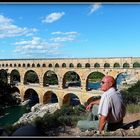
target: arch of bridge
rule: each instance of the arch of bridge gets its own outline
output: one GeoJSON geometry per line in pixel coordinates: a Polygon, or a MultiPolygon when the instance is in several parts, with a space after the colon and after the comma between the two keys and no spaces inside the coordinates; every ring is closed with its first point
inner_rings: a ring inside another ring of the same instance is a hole
{"type": "Polygon", "coordinates": [[[74,94],[78,97],[81,104],[83,104],[88,101],[88,99],[95,96],[99,96],[102,91],[99,92],[95,90],[91,92],[87,93],[87,92],[80,91],[76,91],[72,92],[68,90],[51,89],[47,89],[43,87],[44,88],[38,87],[29,87],[21,85],[19,86],[18,87],[18,88],[20,91],[21,98],[24,99],[25,92],[29,89],[33,89],[38,95],[40,104],[41,103],[43,103],[44,97],[44,95],[50,92],[54,93],[56,96],[58,100],[59,105],[62,106],[64,101],[64,97],[67,97],[65,96],[71,93],[74,94]]]}

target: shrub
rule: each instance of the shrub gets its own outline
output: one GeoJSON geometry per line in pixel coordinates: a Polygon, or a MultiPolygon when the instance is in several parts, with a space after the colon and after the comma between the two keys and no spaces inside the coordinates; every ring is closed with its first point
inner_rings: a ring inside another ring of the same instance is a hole
{"type": "Polygon", "coordinates": [[[126,105],[129,104],[136,104],[140,103],[140,81],[137,82],[137,83],[133,85],[129,88],[126,90],[120,91],[122,92],[122,96],[126,105]]]}
{"type": "Polygon", "coordinates": [[[49,114],[47,113],[42,117],[44,118],[36,118],[34,121],[34,123],[40,127],[41,127],[47,131],[54,128],[58,128],[60,126],[74,126],[77,122],[78,120],[84,116],[85,111],[85,107],[81,105],[77,105],[79,106],[73,106],[75,107],[69,106],[64,106],[60,109],[56,110],[53,114],[49,114]]]}

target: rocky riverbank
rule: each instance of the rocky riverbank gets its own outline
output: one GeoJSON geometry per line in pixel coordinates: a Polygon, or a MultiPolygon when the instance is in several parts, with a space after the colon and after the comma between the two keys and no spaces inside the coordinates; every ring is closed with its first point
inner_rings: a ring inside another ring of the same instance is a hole
{"type": "Polygon", "coordinates": [[[27,124],[31,123],[38,117],[42,117],[46,114],[44,113],[54,113],[58,108],[59,110],[59,105],[58,103],[48,104],[46,104],[44,105],[39,103],[37,104],[31,108],[31,112],[27,113],[24,114],[18,121],[14,123],[14,126],[20,124],[27,124]]]}

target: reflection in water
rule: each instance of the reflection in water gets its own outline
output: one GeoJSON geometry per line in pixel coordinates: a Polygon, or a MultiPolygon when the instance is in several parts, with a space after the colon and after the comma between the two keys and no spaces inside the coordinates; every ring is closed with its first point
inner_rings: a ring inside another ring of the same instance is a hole
{"type": "Polygon", "coordinates": [[[5,107],[4,113],[5,115],[0,117],[0,126],[5,126],[15,123],[22,115],[31,111],[31,107],[35,105],[36,103],[40,103],[39,102],[38,96],[37,96],[34,94],[30,94],[29,99],[24,101],[20,106],[14,106],[6,108],[5,107]]]}
{"type": "Polygon", "coordinates": [[[70,105],[75,106],[80,104],[80,101],[78,97],[74,94],[70,94],[70,105]]]}
{"type": "Polygon", "coordinates": [[[93,90],[91,89],[95,90],[98,90],[100,87],[100,82],[96,82],[94,83],[88,83],[88,90],[93,90]]]}

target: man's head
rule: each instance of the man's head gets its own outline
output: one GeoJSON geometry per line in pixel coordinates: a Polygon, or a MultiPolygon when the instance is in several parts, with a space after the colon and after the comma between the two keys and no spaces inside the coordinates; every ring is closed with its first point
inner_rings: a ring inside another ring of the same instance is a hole
{"type": "Polygon", "coordinates": [[[112,87],[114,87],[115,83],[115,79],[111,76],[104,76],[101,82],[101,89],[102,91],[106,91],[112,87]]]}

